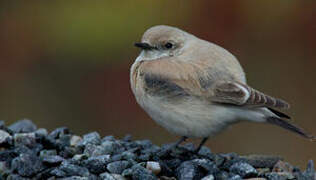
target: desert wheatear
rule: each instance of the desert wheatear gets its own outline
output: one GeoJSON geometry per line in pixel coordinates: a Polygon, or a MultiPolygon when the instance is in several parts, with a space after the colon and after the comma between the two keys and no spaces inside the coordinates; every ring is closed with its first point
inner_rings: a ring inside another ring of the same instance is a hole
{"type": "Polygon", "coordinates": [[[304,137],[310,139],[315,139],[315,137],[306,133],[305,131],[287,121],[290,117],[274,109],[275,108],[286,109],[290,107],[288,103],[282,100],[267,95],[248,86],[246,80],[244,72],[238,61],[233,55],[223,48],[217,45],[204,40],[200,39],[193,35],[174,27],[162,25],[152,27],[145,32],[140,43],[134,45],[142,49],[131,68],[130,77],[131,87],[138,103],[149,115],[152,119],[172,133],[183,136],[176,144],[177,145],[189,137],[204,138],[197,149],[197,152],[205,142],[209,136],[213,136],[222,131],[231,124],[244,120],[255,122],[265,122],[277,125],[299,134],[304,137]]]}

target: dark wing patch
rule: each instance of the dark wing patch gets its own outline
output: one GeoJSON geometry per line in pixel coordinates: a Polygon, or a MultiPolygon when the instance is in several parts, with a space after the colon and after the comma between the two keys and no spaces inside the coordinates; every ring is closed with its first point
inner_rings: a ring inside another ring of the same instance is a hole
{"type": "Polygon", "coordinates": [[[177,98],[186,96],[190,96],[189,95],[184,89],[173,82],[169,80],[158,75],[150,74],[145,74],[144,77],[145,91],[149,94],[155,96],[157,96],[169,98],[177,98]]]}

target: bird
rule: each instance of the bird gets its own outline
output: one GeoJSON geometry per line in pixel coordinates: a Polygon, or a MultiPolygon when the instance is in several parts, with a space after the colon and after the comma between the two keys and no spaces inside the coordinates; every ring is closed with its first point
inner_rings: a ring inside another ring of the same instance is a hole
{"type": "Polygon", "coordinates": [[[315,137],[289,121],[290,117],[278,109],[290,109],[290,104],[281,99],[267,95],[260,91],[253,88],[247,84],[246,77],[244,71],[236,57],[228,51],[220,46],[202,39],[178,28],[165,25],[156,25],[146,30],[143,35],[140,42],[136,42],[134,45],[142,50],[130,68],[130,82],[131,88],[137,102],[146,113],[157,123],[166,129],[171,133],[182,137],[172,147],[177,147],[188,138],[198,138],[202,139],[195,152],[199,151],[209,137],[212,137],[223,131],[228,127],[233,124],[244,121],[267,123],[276,125],[291,131],[311,140],[315,140],[315,137]]]}

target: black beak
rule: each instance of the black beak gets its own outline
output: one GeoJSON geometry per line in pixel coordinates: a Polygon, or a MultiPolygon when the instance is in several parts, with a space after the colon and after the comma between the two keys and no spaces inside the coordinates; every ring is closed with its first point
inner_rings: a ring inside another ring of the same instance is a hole
{"type": "Polygon", "coordinates": [[[155,49],[153,48],[155,47],[148,45],[150,44],[146,43],[136,42],[138,43],[134,43],[134,47],[135,46],[142,49],[147,50],[155,49]]]}

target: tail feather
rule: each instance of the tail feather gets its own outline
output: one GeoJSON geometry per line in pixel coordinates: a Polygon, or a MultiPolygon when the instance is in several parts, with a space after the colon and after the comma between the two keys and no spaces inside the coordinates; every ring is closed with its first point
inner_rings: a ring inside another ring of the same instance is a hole
{"type": "Polygon", "coordinates": [[[276,117],[269,117],[268,119],[267,117],[267,122],[272,124],[277,125],[285,129],[289,130],[302,136],[310,140],[315,141],[316,141],[316,136],[314,136],[306,132],[301,128],[293,124],[292,124],[289,122],[276,117]]]}

